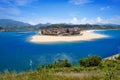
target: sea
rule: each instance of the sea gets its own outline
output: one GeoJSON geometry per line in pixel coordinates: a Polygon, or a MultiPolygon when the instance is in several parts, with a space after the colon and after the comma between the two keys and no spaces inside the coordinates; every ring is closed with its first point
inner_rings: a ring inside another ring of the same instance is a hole
{"type": "Polygon", "coordinates": [[[31,68],[34,70],[35,70],[37,66],[42,65],[50,64],[59,59],[67,59],[72,63],[75,65],[78,65],[79,63],[78,61],[83,58],[94,55],[102,56],[100,57],[104,58],[120,53],[120,30],[94,30],[93,32],[106,35],[110,37],[106,38],[96,39],[95,40],[87,41],[69,42],[53,43],[45,43],[47,44],[39,43],[40,44],[33,43],[29,41],[30,37],[38,33],[34,31],[26,32],[21,31],[7,32],[0,32],[0,72],[7,70],[12,71],[17,71],[17,72],[30,70],[31,68]]]}

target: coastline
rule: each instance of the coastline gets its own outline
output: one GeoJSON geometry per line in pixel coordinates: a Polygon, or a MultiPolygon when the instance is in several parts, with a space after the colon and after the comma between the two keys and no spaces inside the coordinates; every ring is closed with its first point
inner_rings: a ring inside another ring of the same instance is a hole
{"type": "Polygon", "coordinates": [[[120,55],[120,53],[114,55],[104,58],[102,59],[104,60],[113,60],[120,55]]]}
{"type": "Polygon", "coordinates": [[[96,39],[105,38],[109,37],[109,36],[101,34],[100,34],[93,32],[96,30],[87,30],[80,32],[84,35],[80,35],[68,36],[53,36],[43,35],[39,35],[37,34],[30,37],[29,41],[33,43],[52,43],[65,42],[70,42],[83,41],[88,41],[96,39]]]}

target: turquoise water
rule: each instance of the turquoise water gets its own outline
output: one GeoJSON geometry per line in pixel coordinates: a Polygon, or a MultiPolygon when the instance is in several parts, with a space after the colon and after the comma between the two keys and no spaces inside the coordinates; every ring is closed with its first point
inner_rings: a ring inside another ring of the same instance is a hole
{"type": "Polygon", "coordinates": [[[28,41],[28,38],[33,35],[37,33],[35,32],[30,32],[25,34],[21,34],[18,32],[0,32],[0,71],[3,71],[7,69],[10,70],[22,71],[29,70],[30,68],[30,61],[32,61],[32,68],[35,69],[37,65],[42,64],[46,64],[51,63],[58,59],[69,59],[73,64],[77,64],[79,59],[82,58],[92,55],[99,55],[103,58],[113,55],[117,53],[120,53],[120,30],[106,30],[102,31],[98,30],[99,31],[95,31],[96,33],[105,34],[110,36],[112,37],[107,38],[99,39],[91,41],[75,42],[63,43],[45,44],[35,44],[28,41]]]}

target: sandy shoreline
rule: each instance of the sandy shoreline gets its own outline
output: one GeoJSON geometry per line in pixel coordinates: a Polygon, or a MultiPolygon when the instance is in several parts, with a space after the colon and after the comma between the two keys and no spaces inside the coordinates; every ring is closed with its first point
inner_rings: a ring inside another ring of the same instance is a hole
{"type": "Polygon", "coordinates": [[[104,60],[113,60],[120,55],[120,53],[113,55],[103,59],[104,60]]]}
{"type": "Polygon", "coordinates": [[[96,39],[105,38],[109,37],[109,36],[101,34],[94,33],[93,30],[88,30],[80,32],[84,35],[69,36],[54,36],[40,35],[36,34],[36,35],[30,37],[30,42],[37,43],[50,43],[63,42],[68,42],[81,41],[88,41],[96,39]]]}

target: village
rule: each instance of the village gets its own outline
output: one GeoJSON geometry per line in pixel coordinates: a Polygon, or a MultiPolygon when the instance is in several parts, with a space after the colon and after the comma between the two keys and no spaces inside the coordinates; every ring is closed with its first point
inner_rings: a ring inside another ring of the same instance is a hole
{"type": "Polygon", "coordinates": [[[41,32],[42,35],[48,35],[61,36],[65,36],[76,35],[80,35],[80,28],[76,27],[72,27],[74,28],[54,28],[42,29],[41,32]]]}

